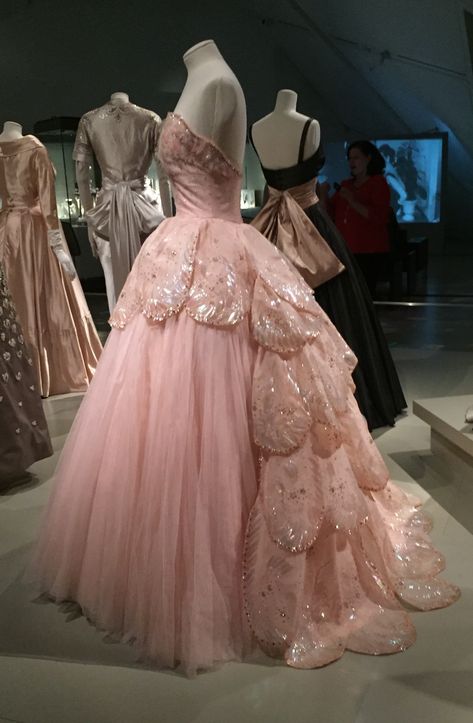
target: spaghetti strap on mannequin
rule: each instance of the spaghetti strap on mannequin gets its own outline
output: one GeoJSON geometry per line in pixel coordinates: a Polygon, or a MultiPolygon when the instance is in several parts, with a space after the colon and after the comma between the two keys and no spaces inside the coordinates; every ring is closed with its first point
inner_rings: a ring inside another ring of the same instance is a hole
{"type": "Polygon", "coordinates": [[[303,160],[304,152],[306,139],[309,127],[313,119],[308,119],[306,122],[302,131],[299,149],[298,162],[300,164],[303,160]]]}

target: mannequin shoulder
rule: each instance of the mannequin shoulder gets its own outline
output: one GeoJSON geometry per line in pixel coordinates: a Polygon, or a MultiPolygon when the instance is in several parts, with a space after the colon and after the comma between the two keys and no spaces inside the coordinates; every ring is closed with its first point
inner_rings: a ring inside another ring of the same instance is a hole
{"type": "Polygon", "coordinates": [[[256,147],[257,148],[262,145],[267,145],[268,133],[273,140],[277,139],[279,143],[284,138],[287,142],[288,128],[284,118],[274,114],[270,114],[251,124],[251,136],[256,147]]]}
{"type": "Polygon", "coordinates": [[[24,149],[30,152],[33,159],[37,158],[41,160],[45,160],[49,161],[49,156],[46,148],[43,144],[38,138],[33,135],[26,135],[25,138],[25,142],[24,149]]]}
{"type": "Polygon", "coordinates": [[[95,121],[100,118],[104,118],[106,113],[107,106],[105,105],[86,112],[87,113],[83,114],[79,122],[79,130],[82,129],[87,131],[91,130],[93,126],[95,121]]]}
{"type": "Polygon", "coordinates": [[[304,143],[304,160],[310,157],[318,150],[320,143],[320,127],[318,121],[298,113],[282,113],[274,112],[258,120],[251,128],[251,137],[261,161],[266,168],[286,168],[297,163],[300,145],[307,121],[311,120],[304,143]]]}
{"type": "Polygon", "coordinates": [[[135,105],[133,105],[135,111],[149,120],[159,125],[162,123],[162,118],[155,112],[149,109],[143,108],[135,105]]]}
{"type": "Polygon", "coordinates": [[[47,168],[52,167],[51,159],[46,148],[38,139],[31,135],[32,143],[31,147],[32,151],[31,157],[33,162],[38,168],[47,168]]]}
{"type": "MultiPolygon", "coordinates": [[[[309,155],[314,152],[319,148],[321,139],[321,131],[319,122],[315,119],[311,119],[310,118],[311,122],[308,128],[307,138],[305,146],[307,151],[311,149],[311,153],[309,155]]],[[[304,153],[305,157],[307,157],[307,153],[304,153]]]]}
{"type": "Polygon", "coordinates": [[[41,149],[46,153],[46,149],[43,143],[35,136],[31,134],[25,137],[29,140],[32,146],[33,147],[38,150],[41,149]]]}
{"type": "Polygon", "coordinates": [[[89,123],[96,117],[105,112],[107,108],[107,104],[93,109],[86,112],[81,118],[81,122],[85,123],[89,123]]]}
{"type": "Polygon", "coordinates": [[[264,137],[268,131],[275,135],[280,135],[282,139],[287,140],[288,137],[295,137],[300,138],[307,121],[311,121],[307,133],[307,139],[308,143],[317,141],[317,148],[320,141],[320,125],[317,120],[296,112],[292,113],[277,113],[273,112],[255,122],[252,126],[252,132],[255,137],[264,137]]]}
{"type": "Polygon", "coordinates": [[[235,135],[234,142],[238,137],[238,145],[246,143],[246,104],[240,84],[234,76],[230,74],[213,79],[206,88],[204,105],[207,109],[204,114],[207,118],[209,133],[212,138],[224,144],[229,140],[229,135],[235,135]]]}
{"type": "Polygon", "coordinates": [[[204,92],[206,103],[211,104],[225,115],[230,115],[243,99],[243,94],[240,86],[237,80],[231,75],[223,75],[211,80],[207,85],[204,92]]]}

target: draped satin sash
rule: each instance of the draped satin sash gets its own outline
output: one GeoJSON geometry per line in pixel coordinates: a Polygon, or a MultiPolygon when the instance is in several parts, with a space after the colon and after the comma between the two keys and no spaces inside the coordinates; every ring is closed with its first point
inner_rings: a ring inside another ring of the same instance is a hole
{"type": "Polygon", "coordinates": [[[319,202],[314,190],[314,180],[307,183],[282,191],[269,187],[269,196],[264,206],[251,223],[290,260],[311,287],[315,288],[341,273],[345,268],[303,210],[319,202]]]}
{"type": "Polygon", "coordinates": [[[110,248],[115,291],[117,298],[140,250],[141,246],[142,235],[151,233],[163,219],[158,202],[158,196],[151,187],[146,186],[145,177],[130,180],[114,181],[105,177],[102,184],[102,188],[97,198],[97,205],[86,214],[89,225],[97,236],[111,242],[110,248]]]}

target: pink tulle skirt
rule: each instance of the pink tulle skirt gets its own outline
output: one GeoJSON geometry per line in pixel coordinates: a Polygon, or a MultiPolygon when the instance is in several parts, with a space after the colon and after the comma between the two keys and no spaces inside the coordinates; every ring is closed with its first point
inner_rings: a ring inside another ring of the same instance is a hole
{"type": "Polygon", "coordinates": [[[63,452],[35,563],[43,588],[57,600],[75,600],[97,626],[134,641],[142,655],[165,667],[183,664],[188,673],[224,660],[241,659],[251,643],[242,604],[241,573],[244,530],[257,491],[255,453],[250,427],[251,381],[256,349],[245,322],[230,331],[199,325],[185,314],[169,319],[164,325],[150,326],[142,315],[135,318],[124,331],[112,331],[96,375],[80,409],[63,452]]]}
{"type": "Polygon", "coordinates": [[[164,222],[142,247],[112,316],[113,330],[65,447],[37,551],[35,567],[41,590],[58,601],[74,600],[97,626],[135,644],[141,656],[163,667],[180,666],[189,675],[220,662],[244,658],[254,639],[264,651],[297,668],[319,667],[339,658],[346,649],[374,654],[399,652],[415,641],[415,629],[405,608],[431,609],[448,605],[458,597],[459,589],[438,577],[445,562],[429,541],[429,523],[417,508],[418,502],[395,487],[354,400],[351,373],[357,360],[313,299],[312,292],[286,260],[253,228],[229,221],[175,217],[164,222]]]}

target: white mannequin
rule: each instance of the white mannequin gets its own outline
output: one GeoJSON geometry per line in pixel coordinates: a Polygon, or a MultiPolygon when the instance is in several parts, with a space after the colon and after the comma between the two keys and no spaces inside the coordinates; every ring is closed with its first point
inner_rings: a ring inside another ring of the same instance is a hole
{"type": "Polygon", "coordinates": [[[10,141],[17,140],[23,137],[22,131],[22,127],[19,123],[12,121],[6,121],[3,126],[3,130],[0,136],[0,142],[6,142],[10,141]]]}
{"type": "Polygon", "coordinates": [[[174,112],[183,118],[192,130],[214,142],[238,168],[242,168],[246,141],[246,107],[243,92],[236,77],[223,58],[213,40],[206,40],[194,46],[182,56],[188,72],[186,84],[174,112]]]}
{"type": "MultiPolygon", "coordinates": [[[[278,91],[275,107],[272,112],[255,123],[252,127],[252,138],[262,165],[266,168],[273,170],[288,168],[297,165],[301,135],[308,117],[296,111],[297,93],[288,89],[278,91]]],[[[320,145],[320,125],[315,119],[309,127],[305,143],[303,159],[306,159],[313,155],[320,145]]]]}

